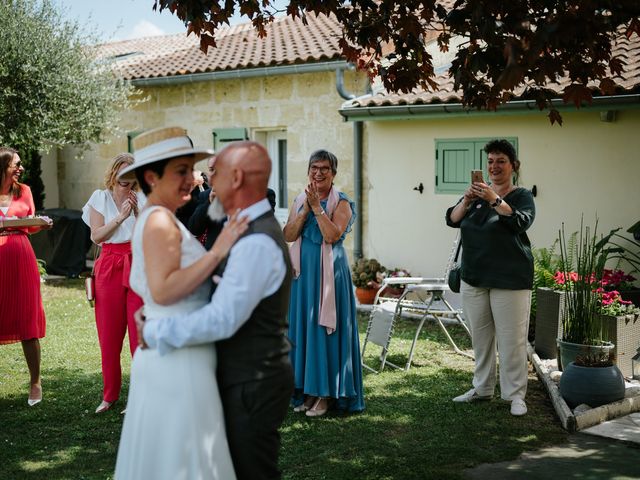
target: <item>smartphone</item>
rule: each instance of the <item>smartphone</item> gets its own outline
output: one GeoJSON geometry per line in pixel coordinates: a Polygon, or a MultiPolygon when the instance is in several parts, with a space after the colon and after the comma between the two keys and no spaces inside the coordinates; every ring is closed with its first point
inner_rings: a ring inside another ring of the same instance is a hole
{"type": "Polygon", "coordinates": [[[471,173],[471,182],[474,183],[484,183],[483,174],[482,170],[472,170],[471,173]]]}

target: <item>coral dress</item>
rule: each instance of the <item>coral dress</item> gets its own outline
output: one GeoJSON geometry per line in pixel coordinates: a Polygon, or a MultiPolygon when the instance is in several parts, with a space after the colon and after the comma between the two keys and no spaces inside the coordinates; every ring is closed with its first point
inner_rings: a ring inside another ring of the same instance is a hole
{"type": "MultiPolygon", "coordinates": [[[[29,228],[17,228],[0,232],[0,344],[7,344],[37,338],[45,337],[46,324],[40,289],[40,278],[35,255],[28,238],[29,228]]],[[[0,211],[0,219],[4,217],[23,217],[35,214],[35,208],[30,188],[21,184],[22,194],[19,198],[13,197],[6,214],[0,211]]]]}
{"type": "MultiPolygon", "coordinates": [[[[343,242],[355,218],[354,203],[343,193],[339,191],[340,201],[347,200],[352,208],[352,218],[341,238],[333,244],[336,309],[336,331],[330,335],[318,323],[318,309],[322,287],[321,282],[321,249],[323,238],[315,216],[310,212],[305,222],[302,233],[300,276],[292,284],[289,308],[289,337],[293,344],[290,356],[295,378],[294,406],[300,405],[304,399],[304,394],[337,399],[337,409],[351,412],[362,411],[365,407],[355,298],[348,259],[343,242]]],[[[322,208],[327,209],[327,200],[322,200],[322,208]]]]}

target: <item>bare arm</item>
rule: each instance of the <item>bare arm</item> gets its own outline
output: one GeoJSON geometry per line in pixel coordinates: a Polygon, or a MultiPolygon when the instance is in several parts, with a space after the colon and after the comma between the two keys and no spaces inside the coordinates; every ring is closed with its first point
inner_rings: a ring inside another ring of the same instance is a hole
{"type": "Polygon", "coordinates": [[[119,215],[110,221],[106,223],[103,215],[90,206],[89,208],[90,218],[91,240],[96,244],[100,244],[110,239],[123,222],[132,213],[132,206],[128,199],[124,203],[119,215]]]}
{"type": "Polygon", "coordinates": [[[285,241],[290,242],[294,242],[301,235],[305,221],[310,210],[308,203],[305,201],[302,209],[299,213],[293,212],[293,208],[295,208],[295,201],[288,221],[283,230],[285,241]]]}
{"type": "Polygon", "coordinates": [[[473,189],[473,184],[464,192],[463,200],[459,202],[451,212],[450,216],[450,220],[455,224],[460,222],[464,217],[467,211],[477,197],[473,189]]]}
{"type": "MultiPolygon", "coordinates": [[[[489,204],[493,204],[499,196],[493,189],[492,186],[488,185],[484,183],[474,183],[471,188],[475,191],[476,196],[483,199],[489,203],[489,204]]],[[[513,214],[513,209],[502,198],[502,203],[493,209],[500,215],[507,216],[513,214]]]]}
{"type": "Polygon", "coordinates": [[[207,252],[198,260],[188,267],[180,268],[182,236],[179,229],[171,215],[166,210],[159,210],[150,214],[144,227],[143,236],[143,246],[145,262],[145,271],[151,295],[156,303],[163,305],[170,305],[190,294],[208,278],[228,252],[237,239],[247,229],[248,219],[238,220],[237,213],[233,215],[217,239],[211,250],[207,252]]]}
{"type": "Polygon", "coordinates": [[[329,218],[321,207],[317,209],[314,208],[314,214],[316,217],[322,235],[325,242],[332,244],[339,240],[346,229],[348,225],[352,215],[351,207],[346,200],[342,200],[338,204],[333,214],[333,218],[329,218]]]}

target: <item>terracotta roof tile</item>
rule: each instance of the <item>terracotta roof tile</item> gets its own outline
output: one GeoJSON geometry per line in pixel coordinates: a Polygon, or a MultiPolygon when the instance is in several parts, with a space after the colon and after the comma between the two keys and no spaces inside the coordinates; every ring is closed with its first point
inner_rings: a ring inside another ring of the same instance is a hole
{"type": "MultiPolygon", "coordinates": [[[[462,92],[453,90],[454,81],[445,74],[441,74],[435,78],[439,88],[433,92],[416,89],[412,92],[407,94],[390,93],[382,90],[372,95],[365,96],[343,103],[343,108],[413,105],[447,103],[460,103],[462,92]]],[[[623,73],[615,78],[616,83],[621,87],[617,93],[622,94],[640,91],[640,38],[635,34],[629,39],[622,35],[616,39],[613,51],[615,55],[619,55],[626,64],[623,73]]],[[[567,77],[556,83],[547,85],[559,95],[570,82],[567,77]]],[[[526,92],[523,86],[514,92],[516,97],[520,97],[526,92]]],[[[597,85],[593,84],[594,90],[597,85]]]]}
{"type": "Polygon", "coordinates": [[[277,18],[271,25],[267,26],[268,34],[265,39],[260,39],[250,23],[220,29],[216,34],[217,48],[210,48],[206,56],[199,48],[199,37],[192,35],[180,34],[145,38],[104,44],[97,47],[97,56],[101,59],[115,61],[115,67],[125,79],[138,79],[179,75],[195,73],[335,60],[343,58],[338,43],[341,33],[341,28],[334,16],[314,15],[310,13],[307,17],[308,24],[304,26],[300,20],[287,17],[277,18]]]}

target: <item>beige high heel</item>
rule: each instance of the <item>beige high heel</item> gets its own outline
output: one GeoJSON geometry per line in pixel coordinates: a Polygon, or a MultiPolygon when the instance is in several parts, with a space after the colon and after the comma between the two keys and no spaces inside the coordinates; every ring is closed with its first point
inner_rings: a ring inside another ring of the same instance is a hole
{"type": "Polygon", "coordinates": [[[300,413],[308,411],[316,402],[317,397],[309,396],[308,396],[302,404],[298,406],[294,407],[293,411],[297,413],[300,413]]]}
{"type": "Polygon", "coordinates": [[[103,400],[99,406],[97,408],[95,412],[96,414],[105,412],[109,410],[115,402],[108,402],[103,400]]]}
{"type": "Polygon", "coordinates": [[[319,397],[314,404],[312,408],[306,411],[306,416],[311,417],[317,417],[322,416],[326,414],[329,408],[329,399],[325,398],[319,397]],[[325,402],[325,408],[319,408],[320,402],[324,400],[325,402]]]}
{"type": "Polygon", "coordinates": [[[42,389],[40,385],[38,395],[32,397],[32,393],[31,388],[34,388],[32,387],[34,386],[30,387],[30,393],[28,399],[28,405],[31,407],[41,402],[42,400],[42,389]]]}

